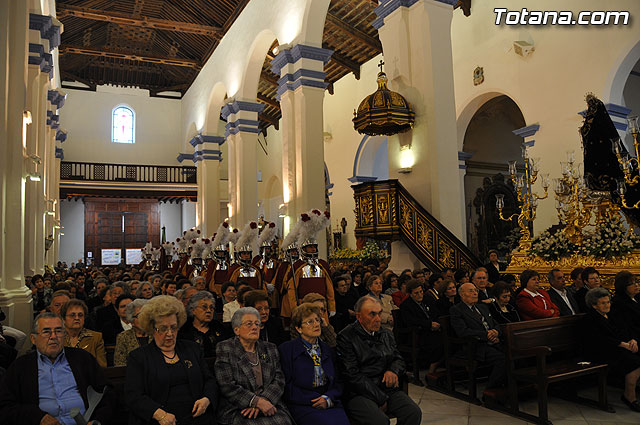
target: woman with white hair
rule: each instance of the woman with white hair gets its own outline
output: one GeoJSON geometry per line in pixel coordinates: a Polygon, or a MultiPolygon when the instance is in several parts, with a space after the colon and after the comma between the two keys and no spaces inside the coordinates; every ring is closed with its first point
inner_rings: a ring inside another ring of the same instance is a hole
{"type": "Polygon", "coordinates": [[[114,356],[114,366],[125,366],[127,363],[127,358],[130,352],[140,347],[148,344],[150,338],[145,331],[141,328],[138,316],[143,306],[148,303],[148,299],[142,299],[138,298],[128,304],[125,309],[126,319],[132,325],[131,329],[122,332],[117,335],[114,356]]]}
{"type": "Polygon", "coordinates": [[[235,337],[218,343],[216,350],[215,372],[220,390],[220,404],[218,410],[218,423],[226,424],[291,425],[288,411],[282,402],[285,380],[280,364],[279,354],[276,345],[260,339],[261,315],[254,307],[242,307],[234,313],[231,322],[235,337]]]}
{"type": "Polygon", "coordinates": [[[217,343],[232,336],[225,329],[222,324],[214,318],[215,308],[215,301],[213,295],[207,291],[199,291],[190,297],[186,307],[188,318],[186,323],[179,331],[178,338],[194,341],[201,346],[205,357],[214,357],[217,343]]]}

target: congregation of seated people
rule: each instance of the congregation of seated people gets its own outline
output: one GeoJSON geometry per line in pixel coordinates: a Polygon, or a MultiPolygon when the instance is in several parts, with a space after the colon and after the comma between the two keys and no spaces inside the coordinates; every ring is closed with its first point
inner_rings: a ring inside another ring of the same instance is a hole
{"type": "MultiPolygon", "coordinates": [[[[307,293],[286,319],[279,315],[279,301],[242,281],[222,283],[220,293],[210,292],[203,277],[188,279],[180,274],[152,272],[129,267],[57,267],[54,274],[36,275],[27,280],[33,298],[34,318],[30,352],[16,359],[19,346],[13,337],[4,338],[0,326],[0,416],[6,424],[73,424],[72,408],[93,412],[91,418],[106,424],[117,407],[110,390],[90,409],[90,389],[99,392],[110,386],[103,368],[126,367],[123,402],[127,405],[130,424],[324,424],[386,424],[395,416],[398,424],[419,425],[422,412],[402,389],[408,359],[402,357],[393,333],[399,329],[418,332],[418,368],[431,375],[445,366],[441,321],[448,316],[454,335],[476,339],[475,360],[490,366],[486,388],[505,387],[506,379],[502,325],[585,313],[585,359],[611,365],[609,374],[624,382],[623,400],[632,410],[640,412],[635,388],[640,380],[640,318],[639,291],[634,275],[622,270],[614,279],[615,297],[602,287],[599,271],[591,267],[574,269],[568,276],[556,268],[542,276],[534,270],[525,270],[517,277],[506,274],[492,251],[488,265],[472,270],[446,268],[435,274],[425,268],[394,273],[383,263],[340,265],[331,270],[336,307],[331,311],[327,299],[318,293],[307,293]],[[548,289],[541,288],[541,278],[546,278],[548,289]]],[[[410,382],[425,385],[421,377],[414,376],[410,382]]]]}

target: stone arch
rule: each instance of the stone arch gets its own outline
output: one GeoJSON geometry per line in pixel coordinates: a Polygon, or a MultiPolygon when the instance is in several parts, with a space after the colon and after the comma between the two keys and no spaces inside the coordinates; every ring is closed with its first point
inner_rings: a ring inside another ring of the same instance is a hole
{"type": "Polygon", "coordinates": [[[322,46],[323,33],[326,15],[328,11],[330,0],[309,0],[303,16],[299,35],[295,42],[318,46],[322,46]]]}
{"type": "Polygon", "coordinates": [[[220,122],[220,113],[221,109],[224,104],[225,97],[227,96],[227,89],[223,82],[218,82],[213,87],[210,93],[203,127],[200,132],[210,135],[218,135],[221,123],[220,122]]]}
{"type": "Polygon", "coordinates": [[[354,159],[353,174],[348,180],[354,183],[378,180],[389,180],[388,138],[385,136],[373,136],[365,135],[359,145],[354,159]]]}
{"type": "MultiPolygon", "coordinates": [[[[522,110],[510,96],[494,92],[489,92],[477,98],[466,107],[458,121],[458,138],[462,137],[461,151],[471,156],[465,163],[466,171],[464,178],[464,201],[466,213],[467,245],[482,259],[488,250],[498,248],[498,242],[506,239],[515,224],[502,222],[497,218],[494,193],[512,195],[512,188],[508,179],[507,161],[520,158],[522,139],[512,131],[525,127],[526,123],[522,110]]],[[[515,200],[514,196],[505,196],[506,203],[509,210],[515,208],[515,200]]]]}
{"type": "Polygon", "coordinates": [[[612,103],[618,105],[624,105],[624,97],[623,92],[629,76],[635,65],[640,59],[640,40],[636,40],[629,49],[625,50],[624,54],[620,56],[613,66],[605,84],[603,95],[603,101],[606,103],[612,103]]]}
{"type": "Polygon", "coordinates": [[[476,113],[483,105],[492,99],[501,96],[508,96],[518,107],[523,113],[525,116],[523,107],[514,97],[505,91],[496,89],[492,90],[489,90],[483,93],[475,95],[473,98],[463,103],[464,107],[460,108],[457,114],[457,127],[458,147],[459,151],[463,151],[464,137],[469,124],[476,113]]]}
{"type": "Polygon", "coordinates": [[[269,29],[265,29],[256,36],[249,51],[240,88],[236,96],[237,100],[246,99],[250,100],[255,99],[257,95],[260,76],[265,59],[269,49],[277,37],[273,31],[269,29]]]}

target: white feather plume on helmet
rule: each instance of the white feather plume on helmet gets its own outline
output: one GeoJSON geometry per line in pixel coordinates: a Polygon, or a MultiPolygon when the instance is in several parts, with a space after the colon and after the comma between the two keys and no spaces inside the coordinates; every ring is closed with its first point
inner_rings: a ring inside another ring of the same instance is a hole
{"type": "Polygon", "coordinates": [[[310,243],[316,243],[316,237],[317,233],[325,229],[330,223],[330,216],[328,210],[323,213],[319,210],[315,209],[301,215],[300,220],[297,224],[296,227],[300,224],[297,237],[297,243],[299,247],[303,246],[310,243]]]}
{"type": "Polygon", "coordinates": [[[199,238],[194,238],[190,243],[192,248],[191,253],[191,258],[201,258],[199,259],[205,258],[209,255],[208,251],[210,244],[211,243],[209,239],[199,238]]]}
{"type": "Polygon", "coordinates": [[[257,222],[252,221],[247,224],[242,231],[241,234],[236,243],[236,251],[248,251],[257,252],[258,248],[258,226],[257,222]]]}
{"type": "Polygon", "coordinates": [[[283,251],[287,251],[292,245],[295,246],[297,245],[297,240],[298,234],[300,227],[300,219],[293,227],[286,236],[283,241],[282,246],[283,251]]]}
{"type": "Polygon", "coordinates": [[[241,235],[241,232],[236,228],[234,228],[232,232],[231,231],[228,238],[228,242],[231,243],[235,244],[236,246],[237,242],[241,235]]]}
{"type": "Polygon", "coordinates": [[[167,257],[171,257],[173,254],[174,249],[175,247],[175,243],[173,242],[166,242],[162,244],[162,248],[163,248],[167,257]]]}
{"type": "Polygon", "coordinates": [[[221,223],[218,228],[213,239],[212,245],[212,249],[217,249],[219,246],[227,244],[231,235],[231,231],[229,229],[229,225],[226,221],[221,223]]]}
{"type": "Polygon", "coordinates": [[[270,246],[276,236],[277,229],[276,224],[272,222],[268,222],[265,227],[260,234],[258,240],[258,246],[270,246]]]}

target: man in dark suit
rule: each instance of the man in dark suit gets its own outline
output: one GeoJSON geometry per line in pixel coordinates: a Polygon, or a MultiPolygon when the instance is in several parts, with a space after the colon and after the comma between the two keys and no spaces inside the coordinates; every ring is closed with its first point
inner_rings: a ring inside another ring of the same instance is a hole
{"type": "MultiPolygon", "coordinates": [[[[92,387],[95,391],[104,392],[107,382],[101,368],[92,355],[83,350],[70,347],[63,347],[64,333],[64,325],[62,320],[57,314],[48,312],[39,314],[35,320],[31,340],[37,349],[17,359],[7,371],[4,379],[0,384],[0,416],[4,425],[55,425],[76,423],[70,416],[72,408],[78,408],[84,416],[89,406],[88,387],[92,387]]],[[[111,390],[106,392],[91,415],[92,419],[108,425],[114,406],[111,390]]]]}
{"type": "Polygon", "coordinates": [[[414,402],[399,387],[399,379],[404,374],[405,364],[397,348],[392,333],[381,326],[382,305],[379,298],[367,295],[360,298],[355,306],[357,321],[344,328],[339,334],[337,347],[338,361],[345,387],[345,409],[351,421],[358,424],[389,424],[388,413],[397,416],[397,425],[420,425],[422,415],[420,407],[414,402]]]}
{"type": "Polygon", "coordinates": [[[485,304],[489,304],[496,301],[495,299],[489,296],[488,289],[488,275],[486,269],[482,268],[479,268],[472,272],[471,277],[471,282],[475,285],[478,290],[478,301],[485,304]]]}
{"type": "Polygon", "coordinates": [[[489,282],[496,284],[495,283],[500,280],[500,272],[505,271],[507,267],[506,263],[499,262],[498,250],[493,249],[488,251],[489,258],[489,262],[483,266],[487,271],[488,277],[489,282]]]}
{"type": "Polygon", "coordinates": [[[464,283],[459,289],[459,294],[462,302],[450,307],[450,319],[451,325],[458,337],[471,337],[476,339],[480,342],[476,346],[475,356],[476,360],[490,364],[492,368],[486,388],[493,388],[502,386],[505,381],[505,356],[499,348],[501,332],[498,323],[494,320],[486,306],[478,302],[478,290],[473,283],[464,283]]]}
{"type": "Polygon", "coordinates": [[[556,268],[553,268],[548,274],[548,280],[551,287],[548,293],[551,300],[559,309],[560,313],[560,316],[567,316],[577,314],[580,312],[579,306],[573,295],[567,291],[563,272],[556,268]]]}

